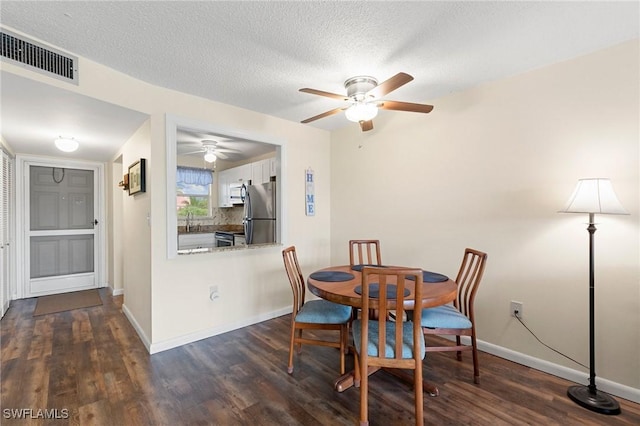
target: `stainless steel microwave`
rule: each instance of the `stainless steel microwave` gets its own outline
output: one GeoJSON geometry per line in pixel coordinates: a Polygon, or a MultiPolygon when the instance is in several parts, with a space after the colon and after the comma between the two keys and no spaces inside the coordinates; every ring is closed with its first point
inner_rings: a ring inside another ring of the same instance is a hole
{"type": "Polygon", "coordinates": [[[244,204],[246,197],[246,191],[247,189],[245,184],[230,184],[230,200],[232,204],[244,204]]]}

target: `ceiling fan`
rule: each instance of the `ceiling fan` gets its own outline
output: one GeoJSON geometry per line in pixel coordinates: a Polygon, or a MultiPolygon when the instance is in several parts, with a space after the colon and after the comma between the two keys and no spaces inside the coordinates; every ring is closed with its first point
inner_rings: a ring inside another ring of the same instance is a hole
{"type": "Polygon", "coordinates": [[[347,94],[346,96],[309,88],[303,88],[298,91],[350,102],[348,106],[336,108],[302,121],[300,123],[307,123],[345,111],[346,119],[359,123],[362,131],[368,131],[374,129],[372,120],[377,114],[379,109],[428,113],[434,109],[432,105],[393,101],[381,99],[386,95],[413,80],[413,77],[405,73],[401,72],[379,84],[375,78],[368,76],[358,76],[347,79],[344,84],[347,94]]]}
{"type": "Polygon", "coordinates": [[[203,157],[205,161],[211,163],[215,161],[218,157],[222,159],[228,159],[229,157],[224,153],[235,153],[239,152],[236,150],[224,148],[218,146],[219,142],[214,140],[205,139],[200,142],[194,142],[178,143],[178,154],[183,155],[204,154],[203,157]]]}

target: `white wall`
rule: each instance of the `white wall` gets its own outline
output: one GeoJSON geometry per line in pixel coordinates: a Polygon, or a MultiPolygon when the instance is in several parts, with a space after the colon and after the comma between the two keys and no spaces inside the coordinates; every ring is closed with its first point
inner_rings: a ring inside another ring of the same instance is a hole
{"type": "Polygon", "coordinates": [[[152,245],[151,234],[151,200],[154,188],[149,181],[151,169],[153,163],[150,152],[151,129],[149,120],[140,127],[125,144],[122,150],[122,169],[127,173],[130,165],[143,158],[146,162],[146,191],[132,195],[127,191],[121,191],[118,187],[118,192],[113,195],[122,199],[113,205],[121,204],[123,215],[120,227],[121,232],[116,239],[121,241],[120,246],[122,250],[122,276],[124,291],[124,298],[123,309],[134,323],[139,332],[144,333],[142,337],[146,344],[152,343],[153,335],[152,312],[152,298],[153,286],[151,270],[151,249],[152,245]]]}
{"type": "Polygon", "coordinates": [[[559,214],[580,177],[609,177],[629,216],[597,216],[596,249],[596,367],[598,376],[640,390],[640,308],[639,123],[639,48],[637,40],[595,53],[439,99],[429,100],[436,108],[428,115],[381,110],[372,132],[362,133],[355,125],[332,134],[331,169],[331,253],[332,263],[348,262],[347,240],[354,238],[380,238],[384,263],[422,267],[455,277],[465,246],[488,252],[487,270],[476,303],[477,329],[480,340],[576,370],[584,370],[543,347],[508,313],[511,299],[524,302],[524,319],[543,341],[588,365],[588,250],[587,215],[559,214]]]}

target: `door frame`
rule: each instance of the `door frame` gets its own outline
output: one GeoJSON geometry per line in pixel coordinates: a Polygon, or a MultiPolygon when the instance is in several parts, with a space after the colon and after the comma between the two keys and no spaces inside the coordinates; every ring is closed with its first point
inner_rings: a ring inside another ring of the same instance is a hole
{"type": "Polygon", "coordinates": [[[29,224],[28,206],[29,202],[29,166],[35,166],[82,169],[95,171],[94,179],[97,185],[96,204],[94,213],[98,223],[95,228],[96,250],[94,254],[94,270],[96,283],[98,288],[107,286],[106,279],[106,255],[107,251],[105,234],[106,230],[106,217],[105,164],[97,162],[71,160],[62,158],[25,155],[17,154],[15,163],[16,213],[15,219],[16,229],[16,258],[15,270],[16,274],[16,299],[31,297],[28,290],[30,273],[29,269],[28,244],[25,237],[29,224]],[[17,259],[23,259],[22,263],[17,259]]]}

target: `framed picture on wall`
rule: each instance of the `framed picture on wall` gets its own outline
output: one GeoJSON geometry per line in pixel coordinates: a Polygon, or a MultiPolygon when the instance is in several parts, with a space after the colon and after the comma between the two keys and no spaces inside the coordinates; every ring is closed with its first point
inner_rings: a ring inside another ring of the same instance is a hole
{"type": "Polygon", "coordinates": [[[129,195],[133,195],[141,192],[145,192],[145,183],[146,181],[145,176],[146,162],[143,158],[129,166],[128,170],[129,178],[129,195]]]}

